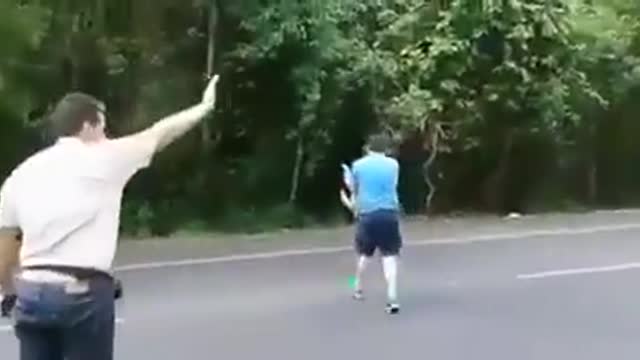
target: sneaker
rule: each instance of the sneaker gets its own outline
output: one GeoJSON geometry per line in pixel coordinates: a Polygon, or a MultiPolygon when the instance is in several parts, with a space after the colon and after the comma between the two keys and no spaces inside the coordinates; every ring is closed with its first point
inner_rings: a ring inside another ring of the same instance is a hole
{"type": "Polygon", "coordinates": [[[385,309],[388,314],[395,314],[399,313],[400,309],[400,307],[398,303],[393,302],[387,304],[385,309]]]}
{"type": "Polygon", "coordinates": [[[363,301],[364,299],[364,295],[362,290],[356,290],[355,292],[354,290],[353,296],[352,294],[353,299],[359,301],[363,301]]]}

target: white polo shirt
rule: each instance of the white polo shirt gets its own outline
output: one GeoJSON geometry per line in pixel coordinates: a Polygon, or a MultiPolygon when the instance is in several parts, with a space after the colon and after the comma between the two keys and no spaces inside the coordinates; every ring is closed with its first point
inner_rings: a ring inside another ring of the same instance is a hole
{"type": "Polygon", "coordinates": [[[43,150],[29,158],[14,170],[0,191],[0,228],[19,228],[23,235],[20,257],[21,266],[50,265],[71,266],[110,271],[116,250],[122,194],[127,181],[140,169],[149,165],[155,150],[154,144],[132,136],[93,144],[86,144],[75,138],[62,138],[53,146],[43,150]]]}

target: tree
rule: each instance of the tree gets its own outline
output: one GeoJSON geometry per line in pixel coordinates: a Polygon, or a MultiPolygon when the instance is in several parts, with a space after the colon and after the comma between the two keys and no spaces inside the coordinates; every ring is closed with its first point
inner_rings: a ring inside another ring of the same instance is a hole
{"type": "Polygon", "coordinates": [[[0,3],[0,35],[4,43],[0,53],[0,173],[41,144],[30,144],[25,118],[39,119],[65,91],[81,90],[105,99],[109,110],[109,129],[115,136],[138,129],[198,97],[204,76],[214,71],[222,74],[224,88],[214,120],[209,121],[199,134],[177,144],[131,185],[123,215],[124,223],[165,232],[189,219],[225,221],[234,218],[241,228],[262,218],[282,224],[300,224],[300,210],[326,216],[339,205],[334,197],[339,181],[339,164],[359,156],[364,135],[374,130],[390,131],[399,142],[403,177],[415,177],[416,190],[403,183],[403,198],[419,198],[420,210],[432,211],[467,207],[507,211],[523,208],[546,182],[551,201],[565,199],[629,202],[625,195],[636,193],[640,174],[632,165],[640,160],[635,140],[640,133],[635,116],[640,109],[635,100],[640,92],[640,7],[635,0],[382,0],[361,2],[349,0],[190,1],[166,0],[70,0],[24,1],[11,0],[0,3]],[[539,163],[537,171],[524,169],[539,163]]]}
{"type": "MultiPolygon", "coordinates": [[[[509,158],[517,136],[533,132],[542,132],[561,137],[566,126],[577,123],[579,115],[571,105],[571,97],[576,91],[603,104],[601,98],[577,66],[579,47],[570,42],[562,25],[566,9],[558,4],[542,0],[530,1],[510,0],[478,7],[476,2],[458,0],[443,7],[418,1],[405,1],[397,6],[379,11],[376,16],[378,29],[368,56],[358,56],[374,66],[363,65],[364,70],[373,68],[383,80],[376,83],[372,92],[378,109],[388,126],[402,133],[420,132],[430,140],[425,143],[453,146],[459,152],[495,143],[502,149],[493,172],[487,178],[487,186],[499,190],[508,172],[509,158]],[[448,144],[441,142],[445,133],[448,144]]],[[[439,149],[431,148],[432,155],[425,165],[425,179],[429,183],[428,169],[439,149]]],[[[494,194],[488,201],[498,204],[502,202],[494,194]]],[[[426,199],[429,206],[433,191],[426,199]]]]}
{"type": "Polygon", "coordinates": [[[341,82],[341,74],[351,63],[347,60],[351,55],[351,42],[342,28],[356,21],[355,4],[346,0],[313,1],[301,2],[282,1],[255,8],[241,24],[254,38],[248,43],[240,44],[232,56],[246,67],[258,67],[276,63],[286,64],[287,69],[279,86],[291,85],[294,111],[296,120],[285,126],[286,138],[292,142],[295,155],[292,168],[289,196],[289,202],[294,203],[297,199],[301,177],[309,178],[314,176],[317,166],[322,160],[327,148],[332,142],[328,135],[335,124],[335,111],[340,105],[340,98],[346,88],[341,82]]]}
{"type": "Polygon", "coordinates": [[[46,18],[48,14],[46,10],[34,5],[25,5],[18,1],[3,1],[0,5],[0,38],[4,44],[0,47],[0,157],[0,175],[5,174],[16,163],[18,158],[25,148],[20,138],[24,131],[28,118],[28,112],[31,108],[33,102],[28,84],[34,69],[24,65],[24,61],[38,45],[39,41],[44,35],[46,18]]]}
{"type": "Polygon", "coordinates": [[[0,3],[0,36],[3,40],[3,45],[0,50],[0,88],[0,107],[5,111],[9,111],[20,117],[25,117],[25,110],[29,109],[30,102],[29,91],[22,86],[23,80],[22,76],[27,76],[27,70],[22,64],[26,56],[36,48],[45,34],[45,24],[48,12],[44,9],[34,5],[24,5],[19,1],[8,0],[0,3]]]}
{"type": "MultiPolygon", "coordinates": [[[[579,46],[578,65],[597,91],[606,101],[608,106],[604,107],[592,98],[576,97],[575,104],[582,117],[590,120],[581,125],[573,137],[579,151],[585,162],[585,176],[587,187],[587,198],[590,203],[596,203],[600,193],[599,179],[607,178],[607,171],[622,176],[609,165],[611,157],[625,156],[614,149],[627,141],[620,141],[627,137],[623,134],[614,135],[615,139],[605,139],[611,131],[622,125],[617,114],[633,89],[640,85],[640,54],[637,40],[640,33],[640,23],[637,19],[640,12],[638,2],[625,0],[607,1],[593,1],[588,4],[582,1],[574,0],[566,3],[571,11],[566,22],[571,40],[579,46]],[[606,161],[599,160],[603,151],[610,155],[606,161]],[[606,149],[599,145],[607,142],[606,149]],[[600,169],[601,161],[604,169],[600,169]]],[[[612,188],[620,187],[612,184],[612,188]]]]}

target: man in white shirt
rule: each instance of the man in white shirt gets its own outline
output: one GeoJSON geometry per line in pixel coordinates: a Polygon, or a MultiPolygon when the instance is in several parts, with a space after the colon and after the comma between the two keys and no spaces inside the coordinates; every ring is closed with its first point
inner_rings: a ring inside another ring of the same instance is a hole
{"type": "Polygon", "coordinates": [[[217,75],[210,82],[199,104],[163,119],[144,131],[118,139],[108,139],[105,134],[106,117],[104,104],[92,97],[81,93],[69,94],[60,101],[51,116],[52,127],[59,138],[55,144],[30,157],[15,169],[0,190],[0,245],[14,244],[17,236],[22,237],[19,258],[20,270],[15,279],[4,270],[0,275],[0,284],[5,295],[17,295],[17,301],[14,313],[16,335],[20,342],[21,360],[61,359],[74,360],[112,360],[115,313],[114,304],[115,283],[110,273],[116,250],[122,193],[126,184],[136,172],[150,164],[152,156],[201,122],[215,107],[217,75]]]}

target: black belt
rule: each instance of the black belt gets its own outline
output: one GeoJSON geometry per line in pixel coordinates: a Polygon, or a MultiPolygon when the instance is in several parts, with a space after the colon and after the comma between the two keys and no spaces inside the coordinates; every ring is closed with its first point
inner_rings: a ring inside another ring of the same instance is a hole
{"type": "Polygon", "coordinates": [[[35,265],[33,266],[26,266],[22,268],[25,270],[44,270],[56,272],[63,274],[72,276],[80,280],[89,280],[99,278],[105,278],[111,281],[115,281],[112,275],[106,272],[99,270],[89,268],[75,267],[71,266],[51,265],[35,265]]]}

